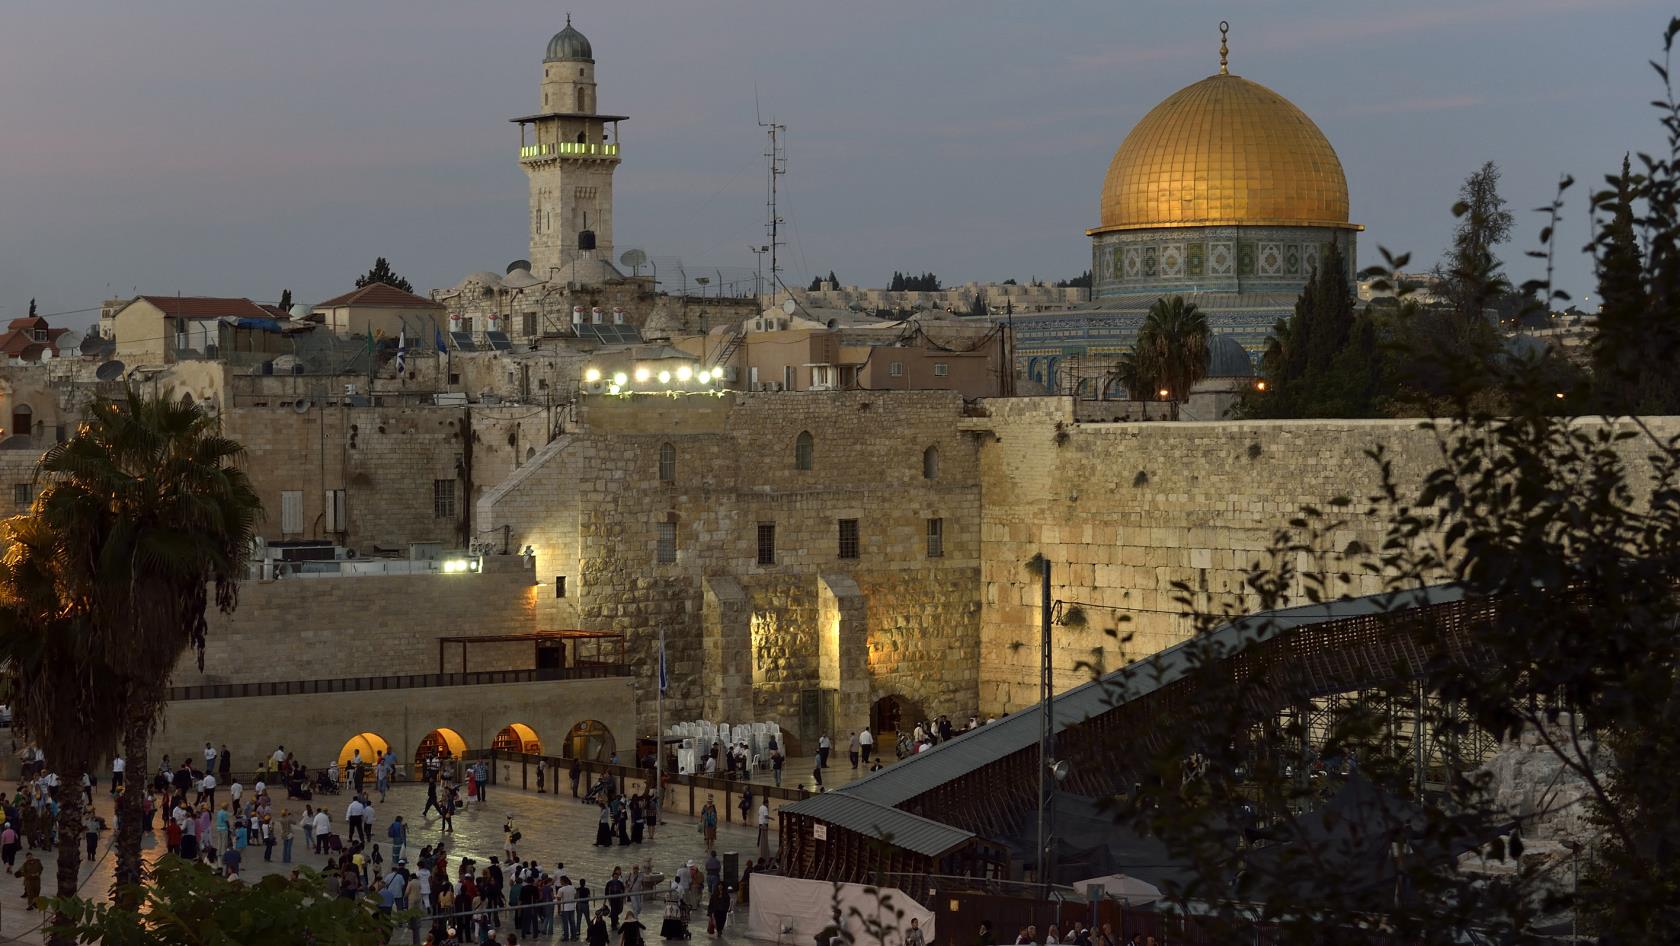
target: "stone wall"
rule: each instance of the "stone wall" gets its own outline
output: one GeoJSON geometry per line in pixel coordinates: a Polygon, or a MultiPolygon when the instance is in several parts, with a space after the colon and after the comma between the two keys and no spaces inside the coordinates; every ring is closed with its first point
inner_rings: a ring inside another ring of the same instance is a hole
{"type": "MultiPolygon", "coordinates": [[[[171,682],[177,687],[213,683],[301,680],[438,672],[438,637],[527,633],[535,630],[533,573],[518,556],[485,557],[482,573],[306,578],[242,582],[238,608],[230,615],[211,610],[203,672],[191,654],[180,663],[171,682]]],[[[533,643],[479,644],[468,648],[468,670],[528,669],[534,666],[533,643]]],[[[459,646],[446,652],[445,672],[461,671],[459,646]]]]}
{"type": "MultiPolygon", "coordinates": [[[[1038,584],[1023,565],[1040,552],[1051,562],[1054,598],[1091,603],[1085,628],[1056,627],[1054,662],[1058,689],[1088,680],[1094,666],[1112,669],[1181,641],[1193,631],[1173,585],[1183,582],[1198,613],[1247,612],[1258,604],[1243,582],[1278,530],[1304,506],[1326,507],[1334,497],[1367,498],[1377,481],[1377,466],[1365,451],[1384,446],[1400,483],[1417,485],[1439,462],[1433,434],[1413,420],[1336,420],[1199,423],[1076,424],[1071,398],[1049,397],[986,401],[990,417],[965,421],[965,428],[989,431],[980,450],[982,559],[980,663],[980,704],[988,714],[1014,710],[1035,701],[1040,613],[1038,584]]],[[[1340,554],[1355,540],[1371,548],[1380,545],[1384,523],[1354,512],[1326,539],[1320,564],[1301,560],[1302,569],[1335,570],[1348,562],[1340,554]]],[[[1345,592],[1354,596],[1380,591],[1376,578],[1356,573],[1345,592]]],[[[1636,444],[1628,451],[1634,481],[1640,480],[1644,450],[1636,444]]],[[[1653,418],[1651,422],[1662,436],[1680,429],[1680,418],[1653,418]]],[[[1304,601],[1299,580],[1293,594],[1304,601]]]]}
{"type": "MultiPolygon", "coordinates": [[[[509,526],[515,548],[535,547],[538,575],[550,584],[539,595],[539,621],[627,632],[639,677],[651,681],[658,630],[665,628],[671,682],[667,719],[693,718],[726,700],[720,678],[707,674],[706,635],[742,635],[715,603],[707,621],[706,578],[729,577],[738,585],[749,617],[753,719],[773,719],[798,735],[801,712],[816,704],[841,705],[811,692],[824,690],[819,630],[819,576],[849,577],[867,605],[868,668],[865,707],[820,721],[828,726],[860,726],[869,701],[907,689],[932,712],[973,713],[977,662],[949,657],[972,652],[978,636],[979,485],[974,438],[957,431],[962,398],[951,392],[815,392],[794,394],[584,399],[577,428],[543,450],[479,503],[481,528],[509,526]],[[840,519],[858,519],[858,558],[839,558],[838,533],[840,519]],[[758,564],[758,525],[775,525],[775,563],[758,564]],[[795,469],[796,442],[802,431],[812,434],[812,470],[795,469]],[[927,556],[929,518],[943,520],[943,556],[927,556]],[[659,562],[659,531],[674,526],[675,561],[659,562]],[[673,478],[660,481],[660,454],[666,445],[674,452],[673,478]],[[923,478],[924,449],[938,450],[936,476],[923,478]],[[907,614],[876,600],[907,602],[920,589],[917,607],[907,614]],[[554,597],[555,580],[566,575],[568,598],[554,597]]],[[[642,728],[651,730],[654,706],[643,697],[642,728]]]]}

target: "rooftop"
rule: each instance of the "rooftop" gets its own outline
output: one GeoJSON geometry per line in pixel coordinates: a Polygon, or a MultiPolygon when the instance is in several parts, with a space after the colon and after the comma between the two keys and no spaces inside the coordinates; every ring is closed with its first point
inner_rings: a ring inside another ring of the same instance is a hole
{"type": "Polygon", "coordinates": [[[359,306],[389,308],[393,307],[443,309],[443,305],[425,297],[382,283],[375,282],[319,303],[315,308],[323,308],[359,306]]]}

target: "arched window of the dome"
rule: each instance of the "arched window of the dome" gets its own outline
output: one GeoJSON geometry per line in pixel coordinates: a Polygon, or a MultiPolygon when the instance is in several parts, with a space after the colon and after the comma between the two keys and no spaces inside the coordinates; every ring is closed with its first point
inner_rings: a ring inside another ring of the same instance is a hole
{"type": "Polygon", "coordinates": [[[1043,383],[1041,358],[1036,357],[1028,358],[1027,369],[1027,378],[1032,381],[1038,383],[1043,383]]]}

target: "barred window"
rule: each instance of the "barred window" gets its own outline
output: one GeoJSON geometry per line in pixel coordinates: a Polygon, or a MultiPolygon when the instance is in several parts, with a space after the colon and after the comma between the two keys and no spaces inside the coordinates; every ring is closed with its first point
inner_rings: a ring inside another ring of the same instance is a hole
{"type": "Polygon", "coordinates": [[[838,557],[842,559],[859,559],[859,524],[857,519],[839,519],[838,524],[838,557]]]}
{"type": "Polygon", "coordinates": [[[659,481],[668,483],[674,482],[675,478],[677,454],[673,445],[669,443],[662,443],[659,450],[658,473],[659,481]]]}
{"type": "Polygon", "coordinates": [[[452,479],[435,479],[434,484],[433,496],[434,504],[434,517],[441,519],[455,518],[456,512],[456,481],[452,479]]]}
{"type": "Polygon", "coordinates": [[[758,523],[757,528],[757,564],[762,565],[774,565],[776,561],[775,523],[758,523]]]}
{"type": "Polygon", "coordinates": [[[943,518],[928,518],[927,523],[927,557],[932,558],[943,557],[943,518]]]}
{"type": "Polygon", "coordinates": [[[657,564],[671,564],[676,561],[677,543],[677,519],[675,514],[670,514],[665,521],[657,523],[657,564]]]}
{"type": "Polygon", "coordinates": [[[31,504],[34,496],[34,485],[29,483],[14,484],[14,505],[20,508],[26,508],[31,504]]]}

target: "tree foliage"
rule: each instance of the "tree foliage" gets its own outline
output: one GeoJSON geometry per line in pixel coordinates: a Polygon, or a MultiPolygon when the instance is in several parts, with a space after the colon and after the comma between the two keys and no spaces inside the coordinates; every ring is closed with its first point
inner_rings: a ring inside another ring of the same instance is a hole
{"type": "Polygon", "coordinates": [[[377,283],[388,285],[406,292],[412,292],[413,288],[409,281],[395,273],[386,258],[381,256],[376,258],[374,266],[365,274],[357,279],[355,284],[358,289],[377,283]]]}
{"type": "Polygon", "coordinates": [[[1343,255],[1332,243],[1312,273],[1289,319],[1278,320],[1261,363],[1266,387],[1250,393],[1243,411],[1253,417],[1365,417],[1381,415],[1385,390],[1385,357],[1379,346],[1378,317],[1369,311],[1356,315],[1343,255]]]}
{"type": "Polygon", "coordinates": [[[928,272],[920,275],[906,274],[895,271],[889,283],[889,291],[915,291],[938,292],[943,288],[939,279],[934,273],[928,272]]]}
{"type": "Polygon", "coordinates": [[[317,873],[302,867],[297,880],[273,874],[251,883],[225,879],[208,867],[167,854],[158,861],[140,904],[132,907],[69,897],[48,902],[65,917],[54,930],[82,943],[100,943],[106,946],[293,946],[302,942],[316,946],[382,946],[390,940],[392,920],[376,911],[370,901],[327,896],[317,873]]]}
{"type": "Polygon", "coordinates": [[[1159,299],[1150,306],[1128,360],[1122,357],[1120,372],[1132,375],[1136,384],[1148,383],[1141,388],[1126,384],[1134,399],[1149,399],[1165,389],[1165,399],[1177,402],[1187,402],[1192,386],[1206,376],[1211,332],[1205,316],[1194,303],[1187,303],[1180,295],[1159,299]]]}

